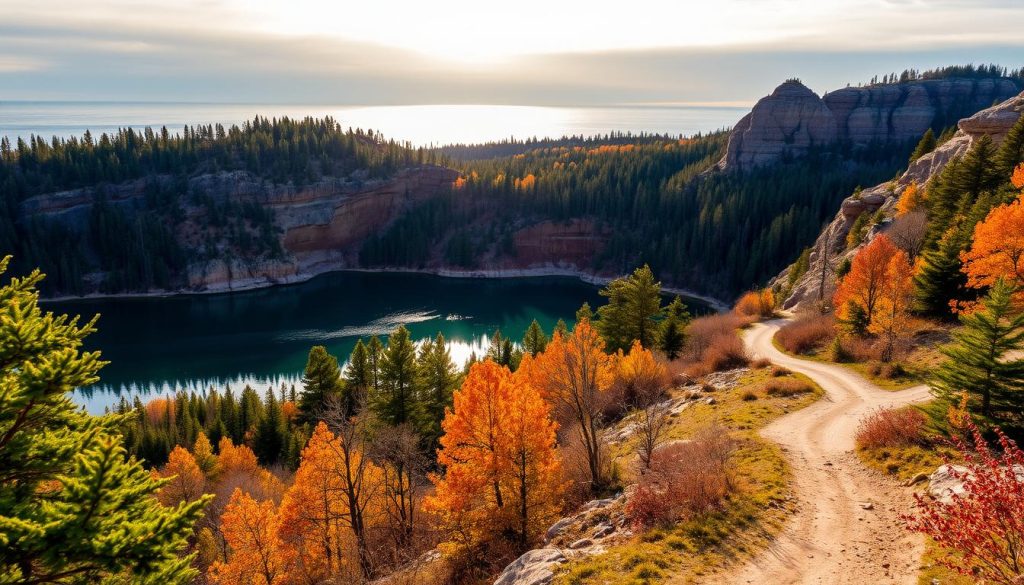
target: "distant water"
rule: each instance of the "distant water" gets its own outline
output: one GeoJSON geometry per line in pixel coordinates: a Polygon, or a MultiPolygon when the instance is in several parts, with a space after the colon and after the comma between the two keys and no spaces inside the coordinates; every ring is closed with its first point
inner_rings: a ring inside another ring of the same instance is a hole
{"type": "Polygon", "coordinates": [[[256,116],[278,117],[333,116],[345,127],[377,130],[387,137],[421,146],[495,141],[507,138],[555,138],[567,135],[594,136],[611,132],[654,133],[688,135],[731,127],[748,109],[737,107],[656,106],[560,107],[469,105],[372,106],[368,107],[251,104],[65,102],[0,101],[0,137],[5,135],[13,142],[16,137],[43,136],[48,140],[53,135],[64,137],[81,136],[88,128],[94,135],[115,132],[122,127],[141,128],[166,126],[173,134],[185,125],[221,123],[226,125],[239,124],[256,116]]]}

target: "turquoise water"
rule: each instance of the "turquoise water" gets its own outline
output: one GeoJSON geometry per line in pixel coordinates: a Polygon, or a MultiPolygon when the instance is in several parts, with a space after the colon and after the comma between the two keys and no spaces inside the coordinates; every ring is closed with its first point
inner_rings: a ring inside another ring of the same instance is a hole
{"type": "Polygon", "coordinates": [[[749,108],[678,106],[553,107],[484,105],[349,106],[311,105],[164,103],[59,102],[0,101],[0,136],[27,138],[31,135],[52,136],[80,136],[87,129],[97,136],[103,132],[114,132],[120,127],[142,128],[167,126],[170,131],[177,132],[186,124],[237,124],[256,116],[333,116],[345,127],[355,127],[380,131],[387,137],[421,146],[494,141],[510,138],[559,137],[566,135],[594,136],[611,132],[654,133],[688,135],[731,127],[749,108]]]}
{"type": "Polygon", "coordinates": [[[485,353],[488,339],[499,326],[504,334],[519,340],[534,317],[549,332],[560,317],[570,323],[577,308],[586,300],[594,307],[601,302],[597,287],[573,278],[553,277],[502,279],[443,278],[424,274],[340,272],[323,275],[301,284],[220,295],[199,295],[153,298],[101,299],[46,303],[46,310],[81,315],[84,319],[100,313],[99,331],[87,339],[86,349],[99,349],[111,363],[101,371],[102,383],[82,391],[82,402],[94,413],[117,402],[119,395],[166,393],[179,389],[199,390],[229,384],[236,389],[248,384],[259,390],[298,382],[310,347],[322,343],[344,363],[357,339],[376,335],[384,336],[403,323],[417,340],[444,333],[456,362],[464,362],[472,352],[485,353]]]}

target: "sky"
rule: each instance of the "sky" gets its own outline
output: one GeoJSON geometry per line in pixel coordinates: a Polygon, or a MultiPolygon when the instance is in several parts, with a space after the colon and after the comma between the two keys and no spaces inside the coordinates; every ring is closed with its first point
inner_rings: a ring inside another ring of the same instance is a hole
{"type": "Polygon", "coordinates": [[[782,80],[797,76],[819,93],[908,68],[925,69],[948,64],[997,63],[1016,69],[1024,64],[1024,0],[589,0],[0,0],[0,100],[88,100],[381,105],[404,104],[520,104],[529,105],[700,104],[746,105],[767,94],[782,80]]]}

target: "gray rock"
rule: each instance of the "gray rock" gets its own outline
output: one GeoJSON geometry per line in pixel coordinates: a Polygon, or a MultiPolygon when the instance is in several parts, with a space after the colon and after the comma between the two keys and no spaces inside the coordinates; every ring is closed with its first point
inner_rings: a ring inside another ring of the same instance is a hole
{"type": "Polygon", "coordinates": [[[566,562],[566,558],[559,550],[552,548],[542,548],[528,551],[505,568],[495,581],[493,585],[546,585],[552,581],[554,574],[552,570],[556,565],[566,562]]]}
{"type": "MultiPolygon", "coordinates": [[[[901,84],[843,88],[820,97],[798,81],[792,80],[783,83],[770,95],[760,100],[749,113],[738,122],[731,133],[726,155],[719,164],[720,168],[746,169],[772,163],[787,155],[802,155],[812,146],[844,141],[859,146],[915,140],[936,123],[945,125],[959,117],[977,112],[995,103],[1012,97],[1021,91],[1023,84],[1012,80],[970,79],[919,80],[901,84]]],[[[995,111],[983,116],[972,116],[961,129],[967,132],[996,134],[1014,114],[1008,111],[995,111]]]]}
{"type": "Polygon", "coordinates": [[[559,520],[549,528],[545,534],[545,542],[549,542],[560,535],[563,531],[573,523],[574,518],[570,517],[566,517],[559,520]]]}
{"type": "MultiPolygon", "coordinates": [[[[939,501],[947,504],[952,502],[954,496],[959,496],[965,494],[964,479],[954,477],[954,473],[961,474],[966,472],[967,468],[963,466],[942,465],[931,474],[929,481],[928,492],[930,496],[939,501]]],[[[1017,479],[1024,482],[1024,466],[1016,466],[1014,470],[1017,479]]]]}
{"type": "Polygon", "coordinates": [[[605,522],[597,525],[593,534],[593,538],[603,538],[615,532],[615,527],[612,523],[605,522]]]}
{"type": "Polygon", "coordinates": [[[588,547],[593,544],[593,540],[588,538],[584,538],[575,541],[569,545],[569,548],[574,550],[588,547]]]}

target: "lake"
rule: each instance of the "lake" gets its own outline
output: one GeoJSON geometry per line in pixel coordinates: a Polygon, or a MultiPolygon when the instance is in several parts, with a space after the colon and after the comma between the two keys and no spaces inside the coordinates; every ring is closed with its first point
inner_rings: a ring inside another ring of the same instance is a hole
{"type": "Polygon", "coordinates": [[[471,353],[485,354],[490,336],[498,329],[518,341],[534,317],[549,333],[560,317],[572,326],[574,313],[585,300],[595,307],[602,302],[597,287],[574,278],[554,277],[499,279],[445,278],[431,275],[408,273],[338,272],[322,275],[304,283],[230,294],[160,297],[95,299],[44,303],[45,310],[80,315],[85,319],[101,313],[98,332],[87,338],[86,349],[99,349],[111,363],[101,371],[101,384],[83,390],[79,397],[91,412],[98,413],[117,402],[121,393],[149,395],[183,389],[199,391],[228,384],[237,390],[248,384],[260,391],[285,384],[298,384],[311,345],[324,345],[344,363],[357,339],[377,335],[384,336],[403,323],[417,341],[443,332],[457,363],[464,363],[471,353]]]}
{"type": "Polygon", "coordinates": [[[655,133],[686,136],[731,127],[750,109],[742,107],[662,106],[553,107],[502,105],[457,105],[359,106],[244,104],[68,102],[0,101],[0,136],[27,138],[31,135],[70,137],[81,136],[87,128],[96,136],[103,132],[116,132],[119,127],[142,128],[167,126],[170,131],[179,132],[185,124],[238,124],[257,115],[272,117],[332,116],[345,127],[372,129],[382,132],[385,137],[410,142],[418,146],[496,141],[508,138],[557,137],[568,135],[595,136],[612,132],[655,133]]]}

